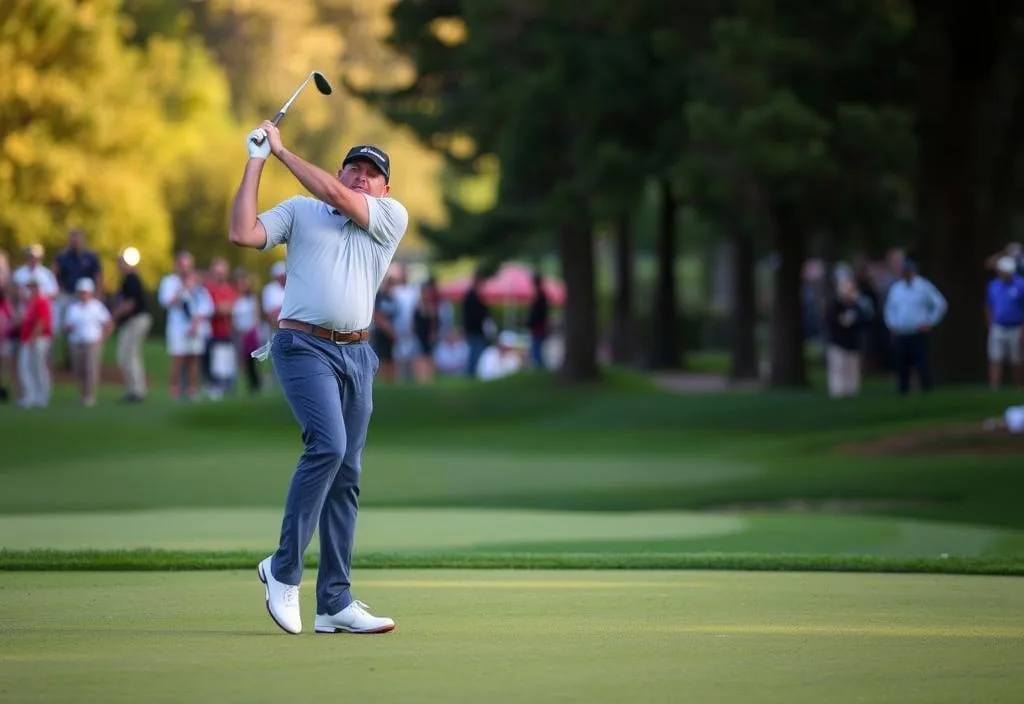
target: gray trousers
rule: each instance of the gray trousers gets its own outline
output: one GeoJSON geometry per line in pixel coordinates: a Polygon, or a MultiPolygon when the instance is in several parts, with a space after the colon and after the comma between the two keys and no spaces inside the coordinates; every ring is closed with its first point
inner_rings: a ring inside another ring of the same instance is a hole
{"type": "Polygon", "coordinates": [[[102,348],[100,343],[77,343],[70,343],[70,351],[73,371],[79,386],[80,394],[83,400],[95,400],[96,394],[99,384],[101,364],[102,348]]]}
{"type": "Polygon", "coordinates": [[[358,506],[362,455],[372,410],[372,384],[380,361],[368,343],[340,345],[295,330],[280,330],[274,334],[271,352],[274,368],[283,392],[302,431],[305,448],[294,472],[287,496],[278,548],[272,558],[272,575],[280,582],[297,586],[301,580],[303,555],[311,540],[315,529],[319,528],[320,556],[316,593],[318,614],[335,614],[353,601],[350,591],[350,570],[358,506]]]}

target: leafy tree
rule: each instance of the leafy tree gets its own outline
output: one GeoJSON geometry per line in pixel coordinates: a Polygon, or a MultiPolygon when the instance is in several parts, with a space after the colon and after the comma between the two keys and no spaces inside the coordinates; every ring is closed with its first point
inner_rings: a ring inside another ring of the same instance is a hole
{"type": "Polygon", "coordinates": [[[946,320],[935,331],[936,374],[949,383],[980,381],[985,371],[983,292],[988,275],[983,266],[985,258],[1009,239],[1008,224],[1020,205],[1014,191],[1019,182],[1019,166],[1024,146],[1024,77],[1020,70],[1024,56],[1024,5],[987,0],[968,4],[945,1],[913,1],[915,53],[919,86],[915,118],[920,145],[916,173],[916,206],[920,231],[919,248],[925,259],[924,271],[944,293],[950,303],[946,320]]]}
{"type": "MultiPolygon", "coordinates": [[[[682,163],[692,173],[711,180],[702,186],[704,205],[743,214],[732,219],[733,247],[745,268],[752,260],[751,230],[762,224],[776,258],[771,346],[772,382],[776,387],[807,385],[801,291],[802,269],[814,230],[838,231],[857,211],[892,207],[889,184],[907,172],[912,154],[909,115],[894,101],[901,96],[899,82],[882,80],[883,88],[863,82],[860,77],[883,68],[879,63],[893,60],[903,40],[900,22],[882,3],[838,3],[826,7],[771,0],[743,2],[739,12],[714,21],[712,46],[694,65],[693,99],[686,108],[696,151],[682,163]]],[[[752,319],[737,320],[737,346],[745,358],[734,366],[752,373],[752,319]]],[[[741,281],[743,317],[752,316],[752,281],[741,281]]]]}
{"type": "Polygon", "coordinates": [[[148,253],[143,266],[152,271],[169,263],[170,224],[159,179],[153,175],[153,164],[162,162],[168,146],[158,97],[139,85],[138,77],[146,60],[145,54],[122,43],[117,2],[113,0],[10,0],[0,5],[0,130],[0,245],[12,249],[40,241],[50,252],[62,245],[68,227],[83,226],[89,233],[91,246],[109,258],[127,243],[137,243],[148,253]]]}

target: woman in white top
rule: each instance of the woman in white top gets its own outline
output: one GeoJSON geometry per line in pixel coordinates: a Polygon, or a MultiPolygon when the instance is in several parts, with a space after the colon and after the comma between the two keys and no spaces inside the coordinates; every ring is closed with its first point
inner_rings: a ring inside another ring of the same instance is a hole
{"type": "Polygon", "coordinates": [[[233,331],[240,362],[246,373],[249,391],[254,394],[260,391],[261,382],[257,361],[250,355],[262,345],[261,324],[262,316],[259,298],[255,293],[251,274],[242,268],[235,271],[235,284],[238,295],[233,307],[232,315],[233,331]]]}
{"type": "Polygon", "coordinates": [[[64,326],[69,341],[73,372],[78,384],[82,403],[88,407],[94,406],[96,402],[96,394],[99,383],[103,344],[113,328],[112,316],[105,305],[94,296],[95,285],[91,279],[83,278],[76,283],[76,300],[68,306],[64,319],[64,326]]]}
{"type": "Polygon", "coordinates": [[[183,388],[191,400],[197,398],[200,361],[211,333],[209,321],[214,312],[213,300],[203,285],[197,272],[191,268],[191,258],[187,266],[179,266],[181,271],[167,275],[161,280],[158,291],[159,303],[167,309],[166,338],[167,350],[171,357],[170,381],[172,398],[180,399],[183,388]]]}

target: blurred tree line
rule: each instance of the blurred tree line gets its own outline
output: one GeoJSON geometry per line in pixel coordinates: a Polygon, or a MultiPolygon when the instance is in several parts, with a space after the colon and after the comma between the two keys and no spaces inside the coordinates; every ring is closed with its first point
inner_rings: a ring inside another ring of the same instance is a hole
{"type": "Polygon", "coordinates": [[[632,260],[638,217],[649,217],[653,193],[658,273],[650,308],[648,365],[670,369],[682,364],[674,260],[689,227],[681,226],[681,213],[729,244],[737,269],[732,341],[734,378],[756,375],[754,261],[770,253],[775,256],[770,358],[773,385],[797,387],[807,384],[801,304],[801,269],[806,256],[819,255],[830,261],[865,249],[878,256],[887,245],[905,245],[951,302],[947,319],[935,334],[937,370],[946,382],[971,381],[984,374],[983,261],[1009,239],[1020,213],[1021,157],[1024,134],[1022,4],[987,0],[965,3],[948,0],[695,0],[670,4],[660,0],[399,0],[392,9],[391,48],[415,65],[415,75],[390,88],[349,75],[349,86],[390,118],[409,126],[424,144],[444,156],[446,225],[423,230],[442,258],[473,254],[496,261],[511,254],[557,251],[567,286],[565,380],[582,381],[598,377],[595,284],[595,239],[610,232],[617,258],[612,351],[621,362],[635,359],[628,343],[637,323],[632,260]],[[467,202],[465,186],[481,178],[498,178],[493,203],[467,202]]]}
{"type": "MultiPolygon", "coordinates": [[[[91,244],[110,265],[122,247],[135,244],[143,253],[142,269],[151,281],[169,269],[173,251],[188,248],[202,265],[219,253],[264,275],[270,264],[258,254],[227,246],[225,235],[230,203],[245,161],[244,136],[258,121],[272,115],[310,70],[322,70],[336,87],[329,99],[305,92],[282,125],[286,144],[332,171],[351,142],[385,142],[397,167],[393,186],[409,207],[414,224],[443,222],[438,174],[443,165],[440,157],[420,144],[412,133],[388,123],[378,112],[344,92],[342,77],[385,87],[410,76],[409,63],[381,42],[389,30],[388,2],[363,3],[339,0],[3,0],[0,9],[0,247],[17,257],[19,248],[36,241],[47,247],[47,261],[63,244],[69,227],[84,226],[91,244]]],[[[277,163],[264,175],[260,206],[267,206],[302,189],[277,163]]],[[[416,247],[418,236],[414,230],[407,243],[416,247]]]]}

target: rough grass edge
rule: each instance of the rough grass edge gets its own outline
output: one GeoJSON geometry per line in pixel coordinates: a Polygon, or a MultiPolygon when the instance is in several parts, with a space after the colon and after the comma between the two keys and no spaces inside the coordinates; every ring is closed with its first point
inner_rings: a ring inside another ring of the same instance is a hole
{"type": "MultiPolygon", "coordinates": [[[[904,558],[873,556],[800,555],[743,553],[572,553],[550,554],[513,553],[368,553],[355,556],[353,568],[358,569],[441,569],[652,570],[716,570],[952,574],[1024,576],[1024,557],[932,557],[904,558]]],[[[252,569],[267,554],[254,551],[184,551],[140,549],[69,551],[47,550],[0,550],[0,571],[186,571],[252,569]]],[[[317,567],[316,555],[310,555],[304,561],[308,569],[317,567]]]]}

